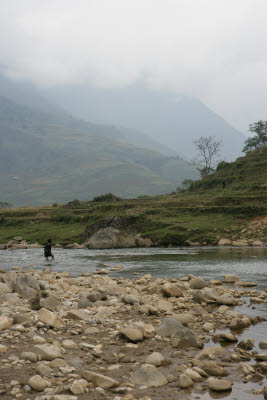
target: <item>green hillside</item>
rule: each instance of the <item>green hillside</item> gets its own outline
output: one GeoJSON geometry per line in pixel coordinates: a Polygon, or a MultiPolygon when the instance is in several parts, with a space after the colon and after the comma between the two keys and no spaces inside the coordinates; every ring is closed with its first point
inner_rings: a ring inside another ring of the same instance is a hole
{"type": "Polygon", "coordinates": [[[220,165],[216,173],[193,184],[190,191],[177,194],[110,201],[97,202],[93,201],[75,201],[68,204],[54,207],[50,206],[45,207],[7,210],[0,211],[0,242],[4,243],[14,236],[19,235],[31,242],[43,242],[50,236],[54,242],[65,244],[76,242],[83,243],[86,227],[91,226],[102,219],[111,216],[120,216],[124,218],[129,229],[139,233],[151,239],[155,245],[161,246],[170,245],[184,245],[192,243],[205,245],[216,244],[222,238],[227,238],[233,240],[247,240],[251,245],[255,240],[267,243],[267,176],[266,172],[267,164],[267,146],[250,153],[246,156],[226,165],[220,165]],[[226,181],[226,188],[222,189],[222,180],[226,181]]]}
{"type": "Polygon", "coordinates": [[[0,167],[1,201],[7,201],[17,206],[22,205],[34,206],[56,202],[63,203],[75,197],[81,199],[89,199],[98,194],[111,191],[120,196],[127,197],[132,197],[144,194],[154,195],[171,192],[184,178],[194,178],[198,176],[195,166],[176,157],[168,157],[155,151],[120,142],[108,137],[115,128],[102,125],[91,124],[71,117],[66,114],[58,112],[44,112],[17,104],[0,96],[0,167]]]}
{"type": "Polygon", "coordinates": [[[253,192],[256,190],[265,191],[267,186],[267,147],[265,146],[258,150],[249,152],[246,156],[238,158],[234,163],[221,162],[217,168],[216,173],[206,176],[203,180],[195,181],[191,186],[190,190],[209,189],[214,189],[222,187],[222,183],[225,182],[225,185],[233,190],[239,190],[247,192],[253,192]]]}

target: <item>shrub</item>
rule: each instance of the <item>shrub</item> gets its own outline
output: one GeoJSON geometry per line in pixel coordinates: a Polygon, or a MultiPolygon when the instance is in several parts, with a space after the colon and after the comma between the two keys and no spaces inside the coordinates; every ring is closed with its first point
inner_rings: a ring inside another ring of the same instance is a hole
{"type": "Polygon", "coordinates": [[[95,202],[102,202],[111,201],[109,202],[114,201],[120,201],[121,199],[113,194],[111,193],[107,193],[105,194],[104,194],[94,197],[92,201],[95,202]]]}

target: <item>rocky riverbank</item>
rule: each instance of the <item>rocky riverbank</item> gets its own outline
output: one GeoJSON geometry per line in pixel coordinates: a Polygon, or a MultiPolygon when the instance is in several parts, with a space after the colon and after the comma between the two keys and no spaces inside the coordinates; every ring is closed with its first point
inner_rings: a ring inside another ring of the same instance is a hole
{"type": "MultiPolygon", "coordinates": [[[[86,248],[93,249],[129,248],[134,248],[138,247],[143,248],[157,246],[150,239],[144,238],[139,234],[131,235],[130,234],[124,235],[118,230],[111,228],[106,228],[98,231],[82,244],[74,243],[70,243],[64,246],[58,243],[56,243],[53,247],[57,248],[76,249],[86,248]]],[[[16,236],[6,243],[0,244],[0,250],[14,250],[19,249],[42,248],[43,245],[36,243],[29,243],[21,237],[16,236]]],[[[267,243],[257,239],[252,239],[248,240],[244,239],[236,240],[232,240],[224,238],[221,238],[216,245],[221,246],[246,247],[248,246],[259,247],[267,246],[267,243]]],[[[187,241],[184,245],[192,247],[204,246],[208,243],[187,241]]]]}
{"type": "Polygon", "coordinates": [[[267,302],[267,290],[258,293],[253,282],[243,282],[237,277],[230,275],[224,277],[224,282],[215,279],[207,282],[190,274],[182,279],[153,279],[150,275],[138,276],[133,280],[109,277],[107,269],[102,266],[92,274],[87,273],[73,279],[67,272],[59,273],[46,269],[42,271],[14,269],[8,272],[1,270],[0,275],[0,398],[6,399],[65,400],[102,399],[119,400],[190,399],[207,395],[214,397],[218,393],[227,395],[239,385],[252,396],[258,394],[267,398],[267,389],[264,385],[267,371],[267,342],[255,343],[253,337],[244,342],[238,338],[241,331],[264,321],[262,317],[248,315],[235,311],[235,307],[242,304],[245,297],[254,306],[267,302]],[[226,288],[223,283],[233,285],[226,288]]]}

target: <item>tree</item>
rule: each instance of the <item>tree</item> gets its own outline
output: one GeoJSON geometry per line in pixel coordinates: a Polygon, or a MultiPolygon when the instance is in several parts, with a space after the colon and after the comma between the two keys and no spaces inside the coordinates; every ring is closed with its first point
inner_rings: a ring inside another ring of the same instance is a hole
{"type": "Polygon", "coordinates": [[[197,152],[197,157],[193,162],[199,166],[197,169],[201,172],[201,177],[211,174],[214,170],[219,161],[220,152],[222,145],[222,141],[215,141],[215,137],[209,136],[211,137],[201,137],[193,141],[197,152]]]}
{"type": "Polygon", "coordinates": [[[267,121],[263,121],[261,120],[257,122],[249,125],[249,129],[251,133],[256,133],[256,136],[249,138],[245,141],[245,145],[242,151],[245,153],[247,153],[252,150],[256,150],[262,147],[267,145],[267,121]]]}

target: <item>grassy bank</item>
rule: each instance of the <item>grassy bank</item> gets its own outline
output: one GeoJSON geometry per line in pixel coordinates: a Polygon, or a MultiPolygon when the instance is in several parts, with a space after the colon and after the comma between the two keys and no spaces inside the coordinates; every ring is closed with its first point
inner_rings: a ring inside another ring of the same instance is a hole
{"type": "Polygon", "coordinates": [[[264,218],[267,214],[267,177],[267,147],[252,153],[232,163],[225,163],[219,166],[218,171],[214,174],[194,183],[188,192],[157,196],[123,200],[100,201],[80,202],[76,201],[67,205],[62,205],[34,208],[25,208],[5,210],[0,210],[0,243],[5,243],[16,235],[21,236],[28,241],[43,243],[49,236],[55,243],[66,244],[76,242],[81,244],[84,240],[83,233],[87,227],[106,217],[113,216],[120,216],[126,218],[129,222],[129,228],[140,233],[145,237],[151,238],[155,244],[162,246],[167,245],[184,245],[189,241],[204,244],[216,244],[220,238],[224,237],[236,240],[242,238],[267,241],[267,232],[264,218]],[[222,189],[222,181],[226,181],[226,188],[222,189]]]}

